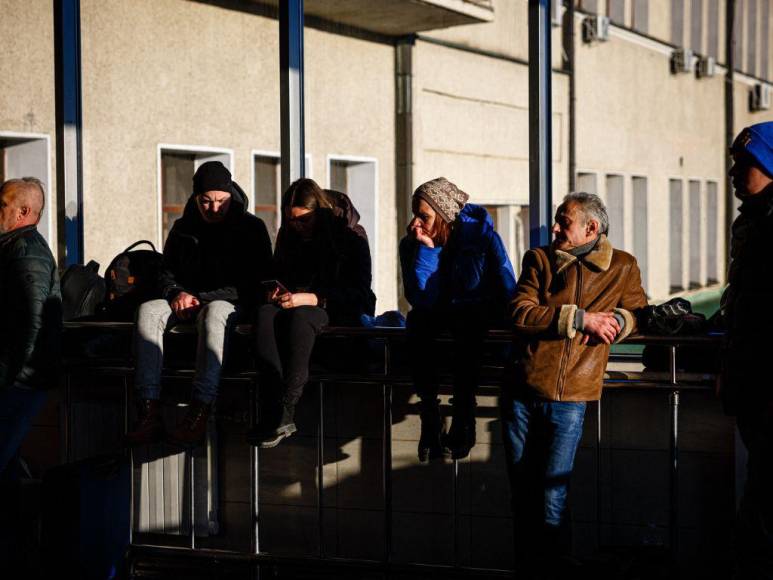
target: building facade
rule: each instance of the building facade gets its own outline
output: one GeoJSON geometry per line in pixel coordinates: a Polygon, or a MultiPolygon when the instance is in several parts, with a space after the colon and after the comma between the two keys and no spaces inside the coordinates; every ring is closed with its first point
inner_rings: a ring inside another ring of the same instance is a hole
{"type": "MultiPolygon", "coordinates": [[[[585,0],[553,3],[553,205],[572,189],[596,192],[608,203],[613,243],[637,256],[652,300],[724,283],[729,222],[734,205],[726,180],[728,136],[751,124],[773,119],[770,94],[773,77],[773,0],[734,0],[733,25],[728,25],[728,0],[585,0]],[[732,85],[726,82],[728,54],[734,58],[732,85]]],[[[444,174],[489,210],[517,268],[528,245],[529,162],[527,0],[306,0],[304,72],[306,173],[322,185],[351,194],[370,237],[378,311],[402,307],[397,246],[409,219],[410,194],[421,182],[444,174]]],[[[236,0],[81,0],[83,220],[85,257],[104,265],[135,240],[148,239],[160,247],[190,192],[190,179],[200,162],[222,160],[251,198],[251,206],[275,234],[279,222],[280,170],[279,37],[275,2],[236,0]]],[[[419,421],[408,388],[395,391],[393,440],[395,560],[509,567],[510,526],[495,392],[479,396],[478,444],[461,468],[457,496],[449,488],[449,466],[418,467],[415,456],[419,421]],[[464,545],[456,553],[450,529],[459,523],[464,545]],[[448,503],[460,504],[460,522],[450,522],[448,503]]],[[[61,261],[65,224],[62,192],[57,190],[54,4],[47,0],[0,0],[0,75],[6,82],[0,94],[0,180],[23,175],[39,176],[48,187],[48,209],[40,227],[61,261]]],[[[610,441],[603,467],[596,464],[591,421],[579,452],[575,501],[579,551],[592,552],[596,518],[606,518],[605,539],[623,537],[640,544],[658,544],[664,534],[663,498],[646,495],[664,482],[643,471],[640,451],[667,473],[667,449],[650,424],[662,401],[612,394],[603,410],[610,441]],[[609,497],[595,510],[588,481],[604,476],[609,497]],[[624,413],[647,424],[613,422],[624,413]],[[622,505],[628,510],[619,522],[610,516],[622,505]]],[[[378,558],[380,500],[370,492],[379,487],[381,394],[341,388],[327,402],[336,414],[327,429],[332,456],[325,459],[325,486],[334,543],[327,553],[378,558]]],[[[262,522],[272,530],[265,546],[304,553],[318,549],[306,533],[316,518],[313,433],[302,433],[263,462],[262,522]]],[[[715,436],[694,432],[684,447],[695,456],[687,482],[725,477],[732,466],[732,425],[720,416],[714,402],[691,394],[698,423],[715,436]]],[[[222,430],[223,520],[231,530],[245,531],[247,450],[227,420],[222,430]]],[[[695,515],[685,533],[687,550],[698,554],[708,524],[695,515]]],[[[684,491],[693,515],[707,513],[717,496],[699,497],[684,491]]],[[[668,428],[657,418],[658,434],[668,428]]]]}
{"type": "MultiPolygon", "coordinates": [[[[371,238],[379,310],[396,308],[400,292],[396,247],[408,218],[408,197],[416,184],[443,174],[489,208],[517,268],[528,241],[528,59],[526,0],[469,3],[471,12],[449,18],[437,13],[447,9],[428,2],[428,14],[409,14],[402,7],[380,14],[374,4],[353,18],[337,3],[308,2],[305,47],[306,171],[323,185],[346,190],[355,199],[371,238]]],[[[553,2],[553,202],[572,189],[598,192],[610,206],[612,242],[638,256],[649,295],[654,299],[723,282],[727,223],[725,58],[728,35],[726,1],[659,2],[585,0],[572,7],[572,28],[569,32],[569,5],[553,2]],[[676,69],[677,52],[690,61],[676,69]],[[602,35],[587,37],[594,25],[602,35]]],[[[81,1],[83,210],[85,256],[103,264],[136,239],[148,239],[160,246],[189,193],[189,176],[204,159],[222,159],[251,197],[253,208],[275,232],[279,218],[279,96],[278,41],[275,8],[252,2],[92,2],[81,1]]],[[[50,3],[3,0],[1,71],[15,82],[0,97],[0,139],[3,176],[35,174],[49,186],[49,208],[41,227],[54,247],[58,235],[56,186],[53,15],[50,3]]],[[[735,3],[732,129],[771,118],[771,12],[769,0],[739,0],[735,3]],[[755,90],[765,102],[751,104],[755,90]]]]}

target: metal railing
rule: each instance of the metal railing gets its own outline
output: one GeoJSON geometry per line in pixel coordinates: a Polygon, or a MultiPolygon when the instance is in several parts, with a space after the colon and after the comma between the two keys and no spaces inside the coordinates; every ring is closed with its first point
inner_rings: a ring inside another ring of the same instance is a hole
{"type": "MultiPolygon", "coordinates": [[[[323,477],[324,455],[324,392],[330,383],[363,384],[381,388],[383,409],[381,445],[384,543],[382,560],[367,563],[393,567],[392,554],[393,523],[392,518],[392,399],[394,386],[412,384],[411,377],[395,365],[392,357],[395,345],[405,341],[406,333],[403,328],[325,328],[319,340],[351,339],[368,340],[379,355],[378,363],[365,370],[342,372],[315,371],[310,379],[319,385],[317,441],[317,495],[319,552],[315,559],[349,563],[362,563],[366,561],[333,557],[326,554],[324,544],[323,477]]],[[[625,344],[662,346],[668,348],[668,370],[655,372],[606,369],[604,388],[619,389],[646,389],[668,392],[670,417],[669,462],[669,515],[670,549],[675,553],[678,543],[679,414],[680,392],[688,390],[712,390],[717,376],[711,373],[689,373],[678,370],[678,349],[682,347],[717,348],[720,336],[671,337],[630,336],[625,344]]],[[[189,453],[190,501],[188,506],[191,522],[187,548],[131,542],[134,549],[170,554],[182,552],[204,556],[248,558],[258,562],[267,561],[281,562],[288,559],[261,550],[259,523],[259,452],[254,446],[250,455],[250,551],[199,549],[196,542],[194,520],[195,504],[193,459],[189,453]]],[[[124,430],[128,430],[131,392],[128,378],[134,370],[130,360],[72,360],[66,360],[64,439],[69,458],[72,427],[71,416],[71,373],[85,371],[123,377],[124,430]]],[[[602,522],[600,500],[602,426],[601,401],[596,403],[597,533],[600,544],[602,522]]],[[[256,373],[251,370],[236,370],[223,375],[224,379],[245,381],[250,387],[250,423],[254,425],[256,405],[256,373]]],[[[129,331],[134,327],[132,323],[66,323],[66,329],[84,328],[129,331]]],[[[456,498],[459,473],[459,460],[453,460],[453,491],[454,553],[458,555],[457,504],[456,498]]],[[[513,342],[514,336],[510,331],[491,330],[485,338],[488,344],[513,342]]],[[[190,377],[194,371],[190,368],[164,370],[164,377],[190,377]]],[[[237,333],[244,335],[252,332],[251,325],[241,325],[236,328],[237,333]]],[[[196,332],[194,327],[182,326],[172,333],[196,332]]],[[[481,570],[461,566],[455,557],[454,568],[475,571],[481,570]]],[[[500,382],[489,379],[484,384],[498,387],[500,382]]],[[[132,517],[134,513],[134,484],[132,480],[132,517]]],[[[133,454],[129,453],[132,459],[132,479],[134,475],[133,454]]]]}

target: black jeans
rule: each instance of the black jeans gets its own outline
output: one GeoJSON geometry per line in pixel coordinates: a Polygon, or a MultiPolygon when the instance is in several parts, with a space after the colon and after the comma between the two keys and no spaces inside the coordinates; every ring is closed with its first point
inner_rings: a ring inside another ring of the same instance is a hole
{"type": "Polygon", "coordinates": [[[453,378],[453,393],[455,409],[472,412],[475,405],[475,394],[479,382],[484,346],[484,340],[487,330],[492,327],[490,315],[486,307],[475,305],[463,305],[441,309],[414,309],[409,312],[407,318],[408,347],[415,387],[418,395],[425,404],[435,401],[438,395],[439,369],[440,365],[450,367],[453,378]],[[440,343],[437,339],[439,335],[449,333],[452,339],[451,344],[440,343]]]}
{"type": "MultiPolygon", "coordinates": [[[[257,314],[256,335],[256,353],[258,369],[266,379],[262,386],[267,387],[271,395],[286,404],[295,405],[300,398],[309,375],[309,362],[316,338],[322,328],[328,324],[328,316],[324,309],[314,306],[304,306],[288,309],[283,309],[273,304],[267,304],[260,307],[257,314]]],[[[268,390],[263,387],[262,392],[268,390]]]]}
{"type": "Polygon", "coordinates": [[[773,578],[773,423],[771,419],[770,403],[761,400],[756,406],[746,405],[739,408],[737,415],[737,424],[743,441],[748,451],[747,479],[738,513],[736,532],[738,578],[751,579],[773,578]]]}

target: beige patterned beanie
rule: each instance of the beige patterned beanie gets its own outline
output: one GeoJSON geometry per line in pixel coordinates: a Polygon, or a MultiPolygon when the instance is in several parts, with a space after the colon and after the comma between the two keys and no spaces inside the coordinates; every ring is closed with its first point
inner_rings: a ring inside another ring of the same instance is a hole
{"type": "Polygon", "coordinates": [[[445,222],[452,223],[456,218],[470,197],[450,181],[443,177],[440,177],[424,183],[415,190],[414,196],[421,198],[429,204],[445,222]]]}

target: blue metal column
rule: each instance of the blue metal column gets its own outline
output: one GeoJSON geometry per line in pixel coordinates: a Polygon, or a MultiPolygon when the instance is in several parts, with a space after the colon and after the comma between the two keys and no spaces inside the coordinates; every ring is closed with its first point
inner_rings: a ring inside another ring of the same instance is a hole
{"type": "Polygon", "coordinates": [[[529,0],[528,12],[529,44],[529,106],[530,210],[529,214],[530,226],[530,247],[536,247],[549,243],[552,218],[552,145],[551,29],[550,1],[546,0],[529,0]]]}
{"type": "Polygon", "coordinates": [[[281,187],[284,192],[293,181],[305,176],[304,158],[305,160],[304,125],[303,71],[304,7],[303,0],[281,0],[279,5],[280,79],[281,153],[281,187]]]}
{"type": "Polygon", "coordinates": [[[724,87],[725,147],[725,242],[726,257],[731,255],[731,237],[732,225],[738,213],[736,207],[734,195],[734,187],[729,172],[734,162],[730,149],[735,137],[735,87],[734,76],[736,67],[742,63],[736,63],[735,54],[736,43],[741,42],[735,35],[736,18],[741,16],[736,14],[736,0],[726,0],[725,27],[725,57],[726,71],[724,87]]]}
{"type": "Polygon", "coordinates": [[[60,265],[82,264],[84,259],[83,222],[82,134],[82,105],[80,19],[80,0],[54,0],[56,113],[56,168],[58,231],[58,248],[60,265]]]}

